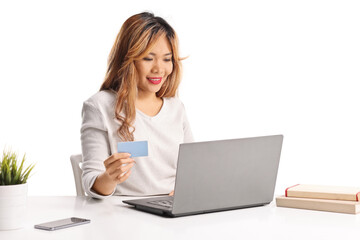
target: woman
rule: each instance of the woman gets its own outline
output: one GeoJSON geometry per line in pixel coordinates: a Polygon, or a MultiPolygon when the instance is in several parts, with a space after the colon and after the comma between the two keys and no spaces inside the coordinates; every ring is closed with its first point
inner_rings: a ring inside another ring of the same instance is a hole
{"type": "Polygon", "coordinates": [[[133,16],[127,19],[120,30],[109,56],[107,74],[99,92],[84,102],[82,114],[83,120],[81,130],[81,136],[83,159],[83,185],[86,193],[90,196],[97,198],[104,198],[111,195],[130,195],[141,196],[148,195],[169,194],[174,188],[178,149],[180,143],[194,141],[183,105],[176,95],[180,81],[181,67],[176,33],[165,20],[150,13],[145,12],[133,16]],[[133,159],[128,153],[117,153],[117,143],[123,141],[141,141],[148,140],[149,156],[133,159]]]}

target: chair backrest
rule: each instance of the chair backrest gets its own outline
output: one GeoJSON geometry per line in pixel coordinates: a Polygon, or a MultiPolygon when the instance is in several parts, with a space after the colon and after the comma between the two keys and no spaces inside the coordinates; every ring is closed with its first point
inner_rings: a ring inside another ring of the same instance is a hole
{"type": "Polygon", "coordinates": [[[77,196],[86,196],[82,185],[82,170],[80,166],[80,165],[82,162],[82,155],[80,154],[76,154],[78,155],[71,155],[70,158],[71,163],[73,171],[75,183],[77,196]]]}

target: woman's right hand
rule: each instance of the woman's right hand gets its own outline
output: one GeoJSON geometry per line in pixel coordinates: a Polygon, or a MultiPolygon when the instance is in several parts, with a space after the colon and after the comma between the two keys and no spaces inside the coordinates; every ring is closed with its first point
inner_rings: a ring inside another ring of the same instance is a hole
{"type": "Polygon", "coordinates": [[[123,182],[129,177],[131,173],[131,169],[134,165],[135,163],[134,159],[130,158],[131,155],[128,153],[116,153],[114,154],[104,161],[104,165],[106,169],[105,173],[110,181],[117,185],[123,182]]]}
{"type": "Polygon", "coordinates": [[[115,153],[103,162],[106,169],[106,171],[98,176],[93,185],[92,189],[98,193],[102,195],[109,195],[113,192],[116,185],[121,183],[127,180],[131,173],[131,169],[135,163],[134,159],[130,158],[131,155],[128,153],[115,153]]]}

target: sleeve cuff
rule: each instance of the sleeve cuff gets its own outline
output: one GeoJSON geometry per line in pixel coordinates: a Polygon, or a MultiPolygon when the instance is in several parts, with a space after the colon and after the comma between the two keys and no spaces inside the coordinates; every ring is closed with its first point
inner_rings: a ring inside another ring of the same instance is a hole
{"type": "Polygon", "coordinates": [[[94,175],[96,176],[92,176],[90,181],[89,188],[85,188],[85,192],[86,192],[88,196],[98,199],[105,199],[111,197],[115,193],[116,187],[114,189],[112,193],[108,195],[103,195],[99,194],[92,190],[92,187],[98,175],[94,175]]]}

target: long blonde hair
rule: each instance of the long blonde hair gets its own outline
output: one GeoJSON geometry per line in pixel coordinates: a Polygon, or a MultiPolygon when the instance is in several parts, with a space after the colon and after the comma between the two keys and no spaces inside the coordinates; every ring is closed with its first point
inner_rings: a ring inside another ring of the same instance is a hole
{"type": "Polygon", "coordinates": [[[120,30],[117,36],[108,58],[108,66],[105,78],[100,90],[111,90],[117,93],[115,108],[115,118],[121,123],[118,130],[118,134],[122,141],[133,141],[135,128],[133,126],[136,114],[135,104],[137,91],[137,73],[134,62],[143,58],[148,54],[156,41],[161,35],[165,35],[171,47],[172,55],[173,70],[164,83],[161,88],[156,94],[157,97],[175,97],[181,78],[181,60],[179,56],[178,43],[178,39],[176,34],[172,27],[161,17],[155,17],[153,13],[144,12],[132,16],[125,21],[120,30]]]}

